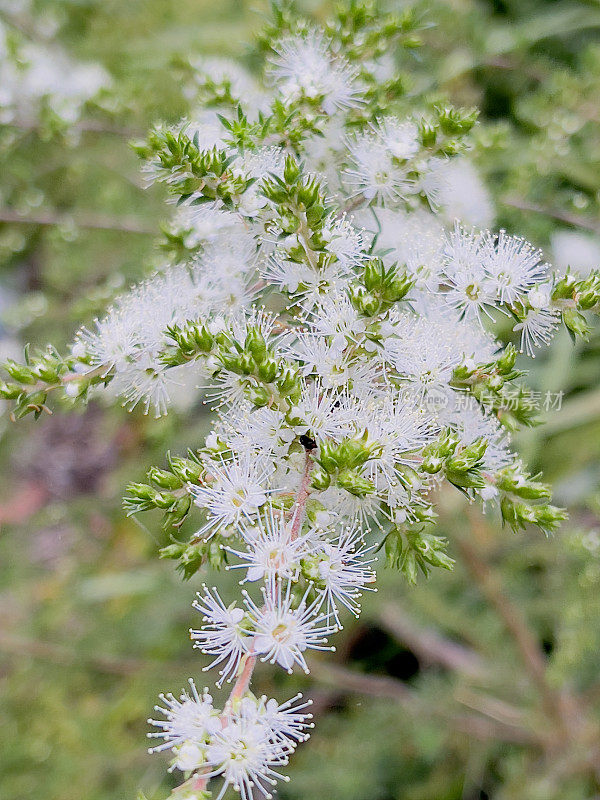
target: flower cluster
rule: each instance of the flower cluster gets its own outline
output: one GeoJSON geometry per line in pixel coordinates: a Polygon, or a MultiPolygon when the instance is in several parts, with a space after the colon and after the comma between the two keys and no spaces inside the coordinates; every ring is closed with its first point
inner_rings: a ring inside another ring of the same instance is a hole
{"type": "Polygon", "coordinates": [[[266,798],[272,797],[269,788],[275,785],[278,779],[286,779],[277,770],[288,763],[289,756],[298,744],[308,738],[306,729],[312,727],[311,714],[305,712],[311,701],[299,704],[300,694],[280,705],[274,699],[247,697],[223,712],[213,707],[213,699],[206,688],[201,694],[190,679],[190,692],[183,691],[178,699],[173,694],[161,695],[162,706],[157,705],[154,709],[162,715],[161,719],[148,721],[160,730],[149,736],[164,740],[149,752],[171,749],[174,755],[172,767],[190,773],[202,769],[204,779],[220,776],[223,781],[217,800],[223,797],[231,785],[245,800],[251,800],[254,787],[266,798]]]}
{"type": "Polygon", "coordinates": [[[0,394],[14,403],[14,416],[43,412],[51,390],[82,400],[102,385],[130,406],[165,414],[175,387],[197,388],[214,406],[213,426],[202,447],[149,472],[149,482],[130,484],[127,500],[129,513],[160,507],[175,533],[160,555],[177,560],[188,578],[206,563],[237,571],[243,588],[239,600],[222,599],[217,589],[205,587],[194,603],[201,620],[191,639],[218,672],[217,686],[235,682],[223,711],[215,711],[209,692],[164,696],[157,749],[173,750],[173,766],[185,773],[185,797],[207,797],[209,780],[223,776],[219,799],[230,785],[246,800],[254,794],[266,796],[298,741],[306,737],[304,707],[253,698],[248,685],[257,660],[308,673],[311,650],[329,650],[346,613],[359,614],[361,593],[373,588],[375,555],[378,550],[412,582],[435,567],[452,568],[447,540],[434,534],[436,492],[446,483],[498,512],[516,531],[529,523],[551,533],[566,515],[551,503],[548,487],[529,473],[511,449],[510,431],[534,423],[536,406],[517,366],[517,347],[501,343],[494,331],[497,320],[511,317],[526,354],[547,343],[561,322],[575,335],[586,334],[589,314],[600,310],[600,273],[557,275],[534,247],[517,237],[472,227],[490,220],[490,202],[466,156],[475,113],[442,105],[407,111],[398,82],[384,79],[386,108],[377,85],[390,46],[414,47],[414,20],[376,14],[372,3],[356,3],[322,31],[279,14],[269,29],[261,81],[224,62],[198,62],[193,94],[206,102],[178,126],[157,128],[137,148],[149,179],[164,183],[177,206],[163,243],[170,257],[163,269],[116,301],[105,317],[80,331],[67,357],[52,351],[4,365],[9,377],[0,394]],[[187,542],[175,534],[194,512],[198,517],[195,533],[187,542]]]}
{"type": "MultiPolygon", "coordinates": [[[[20,24],[10,24],[10,15],[7,23],[0,20],[0,122],[4,124],[28,125],[37,123],[38,119],[32,117],[32,113],[44,117],[49,115],[60,122],[70,124],[78,121],[84,104],[110,85],[110,75],[97,63],[75,63],[59,46],[51,44],[48,40],[48,30],[34,29],[31,37],[25,35],[20,24]]],[[[46,25],[53,24],[48,18],[46,25]]],[[[19,13],[15,6],[15,17],[19,13]]],[[[25,27],[30,29],[29,22],[25,27]]]]}

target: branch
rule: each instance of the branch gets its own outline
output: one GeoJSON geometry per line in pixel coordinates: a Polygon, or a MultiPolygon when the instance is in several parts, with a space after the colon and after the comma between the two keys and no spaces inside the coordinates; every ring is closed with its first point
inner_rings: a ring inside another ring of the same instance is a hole
{"type": "MultiPolygon", "coordinates": [[[[482,741],[497,740],[520,744],[539,745],[540,741],[536,735],[512,720],[508,722],[500,719],[479,717],[469,714],[455,715],[445,712],[440,707],[432,708],[426,707],[415,692],[410,689],[400,680],[387,676],[368,675],[336,665],[318,661],[311,664],[311,673],[320,682],[348,692],[389,699],[398,703],[413,715],[422,717],[441,718],[445,724],[450,724],[458,731],[482,741]]],[[[491,708],[495,708],[496,699],[490,698],[488,702],[491,708]]]]}
{"type": "MultiPolygon", "coordinates": [[[[456,543],[462,555],[465,565],[479,587],[481,592],[498,614],[515,643],[529,677],[541,696],[544,708],[548,716],[556,721],[564,732],[564,719],[561,712],[562,700],[560,693],[555,691],[548,682],[546,671],[546,659],[533,632],[529,628],[526,620],[505,594],[499,578],[481,556],[475,546],[465,538],[457,537],[456,543]]],[[[478,528],[481,536],[485,523],[480,516],[468,508],[467,515],[476,538],[478,528]]]]}
{"type": "Polygon", "coordinates": [[[394,604],[386,604],[380,614],[380,620],[385,629],[400,641],[405,643],[421,660],[431,663],[436,663],[472,678],[483,678],[488,672],[484,661],[475,651],[441,636],[437,631],[420,628],[404,611],[394,604]]]}
{"type": "Polygon", "coordinates": [[[600,233],[600,224],[593,218],[564,211],[543,207],[515,197],[507,197],[500,200],[503,205],[515,208],[524,211],[542,214],[546,216],[595,233],[600,233]]]}
{"type": "Polygon", "coordinates": [[[123,218],[95,216],[75,218],[67,214],[62,214],[55,212],[41,212],[34,214],[23,215],[12,209],[6,208],[0,208],[0,223],[37,225],[46,226],[74,226],[78,228],[92,229],[122,232],[145,235],[154,235],[156,230],[145,225],[142,221],[124,217],[123,218]]]}
{"type": "MultiPolygon", "coordinates": [[[[67,130],[84,133],[97,133],[114,135],[128,140],[132,139],[141,138],[145,135],[144,131],[131,128],[125,128],[98,120],[90,119],[88,120],[81,120],[69,126],[67,130]]],[[[39,122],[32,120],[18,119],[3,123],[4,127],[17,129],[26,132],[33,132],[38,133],[44,131],[44,127],[39,122]]]]}
{"type": "Polygon", "coordinates": [[[414,708],[417,701],[416,695],[400,680],[391,677],[366,674],[337,665],[320,661],[311,663],[311,672],[318,681],[342,690],[376,697],[394,699],[407,708],[414,708]]]}

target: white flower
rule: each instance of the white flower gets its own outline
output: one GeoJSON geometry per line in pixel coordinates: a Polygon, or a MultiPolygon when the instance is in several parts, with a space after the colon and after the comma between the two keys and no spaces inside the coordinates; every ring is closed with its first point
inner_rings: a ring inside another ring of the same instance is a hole
{"type": "Polygon", "coordinates": [[[432,438],[437,430],[432,414],[419,404],[416,408],[410,397],[392,396],[387,395],[379,399],[365,407],[365,425],[368,435],[368,442],[376,454],[366,464],[365,473],[375,484],[378,490],[387,492],[389,504],[396,505],[398,501],[398,491],[405,495],[400,487],[399,474],[402,465],[414,463],[415,457],[432,438]]]}
{"type": "Polygon", "coordinates": [[[284,413],[276,409],[265,407],[257,409],[247,401],[242,401],[221,418],[219,431],[229,446],[239,457],[255,456],[260,453],[263,458],[274,457],[283,458],[289,449],[290,445],[296,437],[295,431],[289,426],[284,413]]]}
{"type": "Polygon", "coordinates": [[[208,666],[204,668],[205,671],[219,665],[224,664],[219,671],[220,677],[217,686],[221,686],[224,681],[229,681],[235,676],[242,657],[247,651],[249,642],[248,633],[244,626],[245,613],[233,603],[228,607],[225,606],[216,589],[211,590],[204,586],[204,595],[198,594],[198,599],[194,601],[193,607],[203,615],[204,624],[200,630],[190,629],[190,635],[194,643],[194,647],[200,649],[204,654],[216,656],[215,660],[208,666]]]}
{"type": "Polygon", "coordinates": [[[275,510],[270,506],[256,521],[252,527],[244,527],[241,532],[248,550],[242,551],[227,547],[226,550],[241,559],[244,563],[234,565],[228,568],[242,568],[247,569],[245,581],[267,580],[277,578],[292,578],[298,573],[300,558],[308,551],[306,537],[291,538],[291,522],[286,521],[284,512],[275,510]]]}
{"type": "Polygon", "coordinates": [[[542,261],[542,252],[534,248],[522,238],[509,236],[502,229],[496,237],[489,235],[484,238],[482,250],[482,260],[483,266],[490,279],[490,283],[502,303],[513,304],[529,291],[536,285],[547,278],[548,270],[548,265],[542,261]]]}
{"type": "Polygon", "coordinates": [[[366,255],[368,236],[364,230],[360,230],[353,226],[345,214],[339,218],[331,217],[326,223],[322,231],[322,236],[326,243],[326,250],[334,255],[344,268],[357,265],[365,259],[366,255]]]}
{"type": "Polygon", "coordinates": [[[245,191],[240,199],[238,210],[243,215],[247,217],[256,217],[269,201],[261,192],[261,181],[274,174],[281,176],[284,164],[284,152],[278,147],[264,147],[257,150],[241,153],[231,166],[233,172],[247,179],[253,179],[254,183],[245,191]]]}
{"type": "MultiPolygon", "coordinates": [[[[377,250],[381,252],[384,262],[389,265],[396,264],[404,266],[415,280],[418,288],[425,290],[429,293],[438,291],[444,265],[444,230],[439,220],[432,214],[424,210],[420,210],[409,213],[402,210],[394,210],[386,208],[377,208],[372,211],[379,227],[377,242],[377,250]]],[[[373,219],[369,220],[365,216],[363,224],[373,226],[373,219]]]]}
{"type": "Polygon", "coordinates": [[[320,299],[330,291],[346,285],[349,269],[345,267],[343,263],[332,257],[318,268],[311,264],[290,260],[285,257],[285,252],[281,248],[267,259],[261,270],[261,276],[267,281],[293,296],[299,295],[302,308],[307,314],[320,299]]]}
{"type": "Polygon", "coordinates": [[[275,53],[271,60],[270,74],[273,82],[285,101],[289,102],[303,98],[320,103],[324,112],[330,116],[337,110],[357,107],[363,102],[356,80],[357,70],[341,56],[333,54],[331,43],[319,30],[310,30],[305,35],[291,36],[283,39],[273,45],[275,53]]]}
{"type": "Polygon", "coordinates": [[[344,173],[345,180],[354,195],[363,194],[366,200],[376,200],[386,204],[393,204],[399,200],[405,198],[411,193],[412,189],[405,172],[395,162],[391,151],[381,139],[370,133],[362,133],[350,138],[347,143],[348,154],[350,165],[344,173]]]}
{"type": "MultiPolygon", "coordinates": [[[[243,102],[248,110],[249,114],[253,119],[258,110],[266,110],[268,106],[266,96],[261,92],[252,76],[238,63],[230,59],[218,57],[202,58],[192,57],[189,62],[195,71],[193,78],[194,83],[201,88],[213,84],[220,90],[225,91],[236,101],[243,102]]],[[[188,87],[187,94],[193,96],[195,93],[192,87],[188,87]]]]}
{"type": "Polygon", "coordinates": [[[252,800],[254,788],[258,789],[265,800],[273,796],[266,787],[275,785],[278,780],[288,780],[273,768],[288,764],[288,755],[278,742],[272,739],[269,728],[260,722],[245,716],[231,716],[220,731],[215,734],[206,750],[206,765],[209,771],[205,773],[207,777],[222,776],[224,781],[223,785],[215,800],[221,800],[230,786],[239,793],[242,800],[252,800]]]}
{"type": "Polygon", "coordinates": [[[207,483],[199,486],[193,485],[189,487],[196,505],[207,510],[210,519],[197,535],[202,535],[227,526],[238,525],[245,519],[253,518],[260,507],[266,503],[268,490],[266,484],[272,471],[272,465],[264,460],[252,459],[248,456],[242,456],[239,460],[217,463],[213,461],[206,462],[207,483]]]}
{"type": "Polygon", "coordinates": [[[592,270],[597,269],[600,263],[600,237],[580,231],[566,230],[561,230],[551,234],[551,246],[555,264],[561,271],[566,272],[569,267],[577,271],[585,278],[592,270]]]}
{"type": "Polygon", "coordinates": [[[453,369],[460,362],[462,354],[451,337],[452,333],[441,322],[410,314],[402,314],[395,318],[393,329],[395,336],[386,343],[385,352],[387,358],[401,379],[407,382],[416,392],[421,402],[427,392],[436,391],[444,393],[452,376],[453,369]]]}
{"type": "Polygon", "coordinates": [[[264,605],[260,609],[245,591],[244,600],[248,608],[250,619],[255,631],[253,641],[254,652],[263,656],[262,660],[277,663],[291,674],[293,666],[297,663],[307,674],[309,671],[303,654],[307,649],[326,650],[336,649],[326,645],[327,637],[338,630],[338,626],[329,624],[329,613],[321,613],[322,598],[318,597],[307,605],[308,589],[296,608],[291,593],[292,583],[288,581],[283,591],[281,581],[277,580],[269,583],[263,591],[264,605]]]}
{"type": "Polygon", "coordinates": [[[275,699],[267,699],[266,695],[259,698],[245,697],[240,704],[240,716],[256,720],[269,729],[272,739],[287,749],[293,749],[298,742],[306,741],[311,736],[306,732],[306,728],[312,728],[313,724],[306,721],[312,719],[312,714],[303,712],[312,705],[312,700],[293,705],[303,697],[300,693],[280,705],[275,699]]]}
{"type": "Polygon", "coordinates": [[[204,204],[199,206],[186,204],[179,207],[175,216],[171,223],[171,231],[185,233],[185,244],[188,248],[192,248],[218,242],[219,246],[230,246],[232,234],[239,240],[247,236],[249,241],[254,247],[254,240],[247,230],[241,218],[236,214],[219,208],[215,205],[204,204]]]}
{"type": "MultiPolygon", "coordinates": [[[[165,719],[154,720],[149,718],[148,723],[160,728],[159,732],[152,732],[148,734],[148,738],[161,738],[163,742],[152,748],[148,752],[158,752],[169,748],[173,749],[188,745],[195,748],[206,743],[209,737],[220,728],[218,713],[213,707],[212,698],[206,687],[203,692],[199,694],[193,679],[189,678],[190,694],[183,690],[178,699],[171,693],[161,694],[160,698],[164,706],[156,705],[154,709],[164,715],[165,719]]],[[[188,748],[187,755],[191,753],[188,748]]]]}
{"type": "Polygon", "coordinates": [[[378,517],[381,510],[381,499],[377,493],[372,493],[362,497],[355,496],[346,491],[335,486],[331,486],[319,494],[319,501],[338,518],[346,520],[350,525],[359,524],[368,530],[374,525],[381,527],[378,517]]]}
{"type": "Polygon", "coordinates": [[[317,440],[332,438],[338,440],[354,431],[353,423],[356,415],[353,409],[353,402],[348,396],[324,388],[321,382],[313,380],[303,380],[302,385],[302,391],[300,399],[290,412],[298,432],[310,435],[317,440]]]}
{"type": "MultiPolygon", "coordinates": [[[[342,317],[336,321],[333,317],[329,322],[334,336],[331,342],[322,336],[312,333],[299,333],[295,341],[283,350],[290,356],[302,363],[302,375],[317,375],[324,388],[342,388],[356,392],[373,386],[378,368],[376,363],[355,357],[344,347],[345,339],[343,331],[346,327],[344,318],[342,317]]],[[[356,333],[360,334],[363,323],[358,320],[356,333]]],[[[323,321],[323,328],[329,328],[330,326],[323,321]]],[[[346,333],[351,336],[351,331],[347,328],[346,333]]]]}
{"type": "Polygon", "coordinates": [[[490,194],[473,165],[464,156],[447,159],[434,158],[429,161],[427,170],[421,180],[421,186],[433,210],[440,210],[447,221],[453,223],[457,220],[468,226],[487,227],[493,222],[494,210],[490,194]]]}
{"type": "Polygon", "coordinates": [[[419,150],[418,129],[415,123],[411,121],[401,121],[395,117],[385,117],[377,121],[377,124],[373,127],[377,136],[388,149],[394,158],[401,160],[407,160],[414,156],[419,150]]]}
{"type": "Polygon", "coordinates": [[[512,330],[521,332],[521,342],[520,346],[522,351],[533,357],[535,356],[535,349],[543,345],[549,344],[560,322],[560,313],[557,309],[536,308],[534,307],[527,310],[523,319],[514,326],[512,330]]]}
{"type": "Polygon", "coordinates": [[[497,296],[497,290],[484,266],[484,240],[482,234],[468,231],[457,225],[447,237],[445,251],[444,268],[445,276],[450,288],[445,297],[447,302],[467,318],[479,319],[482,311],[488,313],[486,308],[494,304],[497,296]]]}
{"type": "Polygon", "coordinates": [[[330,338],[333,349],[343,349],[349,341],[356,341],[364,331],[366,326],[364,321],[352,305],[347,295],[340,292],[328,292],[312,310],[310,315],[313,326],[318,333],[330,338]]]}
{"type": "Polygon", "coordinates": [[[375,548],[364,546],[358,528],[347,528],[342,530],[335,541],[322,541],[320,549],[312,558],[316,563],[318,585],[323,587],[328,606],[339,625],[339,618],[336,602],[342,603],[354,616],[358,616],[360,609],[358,602],[362,592],[367,589],[372,590],[371,585],[375,579],[375,573],[368,567],[375,559],[365,560],[365,556],[375,548]]]}

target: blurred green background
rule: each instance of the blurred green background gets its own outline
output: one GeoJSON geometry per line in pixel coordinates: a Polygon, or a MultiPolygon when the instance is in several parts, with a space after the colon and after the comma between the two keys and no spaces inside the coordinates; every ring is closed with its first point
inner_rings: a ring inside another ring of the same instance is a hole
{"type": "MultiPolygon", "coordinates": [[[[379,592],[366,598],[361,621],[348,620],[334,656],[312,657],[312,679],[285,678],[264,666],[257,674],[257,690],[288,697],[298,688],[315,698],[316,727],[312,739],[297,752],[280,795],[285,800],[589,800],[599,797],[600,679],[600,334],[574,348],[565,334],[536,362],[529,379],[537,389],[564,393],[562,411],[549,410],[546,426],[524,433],[518,441],[530,463],[555,484],[557,501],[570,507],[571,519],[551,541],[534,532],[513,535],[454,495],[442,496],[441,529],[451,540],[457,568],[408,589],[400,575],[381,569],[379,592]]],[[[94,405],[86,411],[13,425],[2,416],[0,519],[0,798],[13,800],[120,800],[144,791],[149,800],[165,798],[176,779],[164,774],[168,759],[146,754],[146,721],[159,690],[178,690],[190,675],[202,683],[203,658],[192,650],[186,630],[197,621],[190,602],[203,579],[227,585],[228,576],[203,574],[184,584],[170,563],[155,558],[164,540],[159,518],[126,519],[120,503],[126,481],[142,479],[148,465],[162,462],[167,448],[181,452],[199,442],[208,422],[201,402],[160,422],[94,405]]],[[[43,111],[27,120],[0,123],[0,329],[4,354],[27,342],[64,344],[81,321],[88,322],[122,289],[160,263],[159,223],[170,215],[160,188],[145,189],[129,142],[158,120],[174,122],[189,109],[183,77],[188,59],[204,55],[246,56],[246,42],[259,27],[266,4],[255,0],[41,0],[0,2],[1,25],[43,47],[63,47],[74,60],[102,64],[112,83],[71,127],[43,111]]],[[[600,258],[600,4],[595,0],[435,0],[420,4],[426,14],[425,44],[408,70],[411,90],[482,108],[474,159],[497,205],[497,225],[530,238],[558,262],[584,268],[600,258]]],[[[328,13],[330,1],[298,3],[318,18],[328,13]]]]}

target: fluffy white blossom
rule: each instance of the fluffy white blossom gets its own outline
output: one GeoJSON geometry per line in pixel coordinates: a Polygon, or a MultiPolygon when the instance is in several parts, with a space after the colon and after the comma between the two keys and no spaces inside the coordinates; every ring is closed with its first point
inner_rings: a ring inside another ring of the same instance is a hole
{"type": "Polygon", "coordinates": [[[18,38],[0,20],[0,120],[4,123],[22,122],[30,124],[46,105],[63,122],[71,124],[76,122],[81,115],[84,105],[110,86],[111,78],[100,64],[74,61],[67,52],[36,34],[34,29],[32,39],[18,38]]]}
{"type": "Polygon", "coordinates": [[[450,159],[433,159],[429,162],[427,171],[424,173],[421,184],[430,204],[436,211],[440,211],[451,225],[457,220],[465,225],[486,228],[492,224],[494,216],[493,203],[489,192],[473,165],[466,157],[450,159]]]}
{"type": "Polygon", "coordinates": [[[413,191],[406,173],[399,165],[389,147],[374,133],[361,133],[348,140],[348,155],[349,165],[345,172],[345,181],[353,195],[362,194],[366,200],[372,200],[387,204],[393,204],[400,199],[405,198],[413,191]]]}
{"type": "Polygon", "coordinates": [[[163,740],[160,744],[150,749],[150,753],[169,749],[174,749],[181,754],[182,747],[188,744],[194,747],[204,742],[220,729],[220,721],[218,717],[218,711],[213,708],[213,699],[206,688],[200,694],[194,682],[190,677],[189,682],[190,692],[182,691],[178,698],[171,693],[159,695],[164,705],[155,705],[155,710],[161,713],[164,718],[159,720],[149,719],[148,722],[158,728],[160,731],[148,733],[149,738],[158,738],[163,740]]]}
{"type": "Polygon", "coordinates": [[[583,276],[587,275],[600,264],[600,237],[580,231],[561,230],[553,233],[551,237],[551,246],[554,262],[559,269],[564,272],[569,268],[577,271],[583,276]]]}
{"type": "Polygon", "coordinates": [[[375,548],[365,546],[357,529],[347,528],[341,531],[336,539],[323,541],[313,555],[308,554],[307,558],[318,582],[323,588],[328,605],[336,622],[340,623],[338,608],[338,602],[357,617],[360,610],[359,599],[363,591],[373,589],[372,585],[375,580],[375,574],[369,565],[375,562],[375,558],[366,558],[375,548]]]}
{"type": "Polygon", "coordinates": [[[226,608],[216,588],[210,589],[204,585],[204,593],[198,595],[192,606],[202,614],[204,624],[201,629],[190,629],[190,635],[195,647],[201,650],[204,654],[217,656],[205,671],[219,665],[220,680],[216,684],[220,686],[224,681],[231,680],[235,675],[242,657],[248,651],[249,641],[248,632],[244,626],[245,616],[243,609],[236,607],[234,603],[226,608]]]}
{"type": "Polygon", "coordinates": [[[253,582],[259,580],[289,579],[297,577],[301,559],[305,554],[310,553],[310,547],[306,536],[292,537],[292,521],[286,520],[284,513],[270,507],[263,518],[258,518],[254,525],[242,527],[242,536],[247,549],[243,551],[227,546],[227,551],[241,559],[242,564],[234,564],[229,568],[242,568],[247,570],[245,581],[253,582]]]}
{"type": "Polygon", "coordinates": [[[274,53],[272,57],[270,75],[277,90],[286,102],[294,101],[303,98],[320,103],[325,113],[330,115],[339,110],[344,110],[358,106],[363,102],[357,80],[357,70],[341,56],[332,54],[331,44],[321,32],[314,29],[303,35],[287,37],[273,45],[274,53]]]}
{"type": "Polygon", "coordinates": [[[206,482],[201,486],[193,485],[191,489],[196,505],[208,512],[209,519],[207,525],[202,529],[201,534],[239,524],[244,520],[253,519],[259,508],[266,503],[269,490],[267,486],[272,469],[269,463],[262,460],[242,456],[238,461],[206,462],[206,482]]]}
{"type": "Polygon", "coordinates": [[[292,582],[287,581],[284,589],[279,579],[268,583],[263,590],[263,604],[260,608],[248,594],[244,592],[244,600],[249,612],[250,620],[254,629],[253,644],[254,652],[262,656],[262,660],[276,663],[290,673],[296,664],[308,674],[308,668],[304,654],[307,649],[326,650],[336,649],[327,645],[327,638],[338,630],[338,626],[329,623],[329,613],[322,611],[323,597],[317,596],[312,602],[308,602],[309,588],[298,604],[292,598],[292,582]]]}

